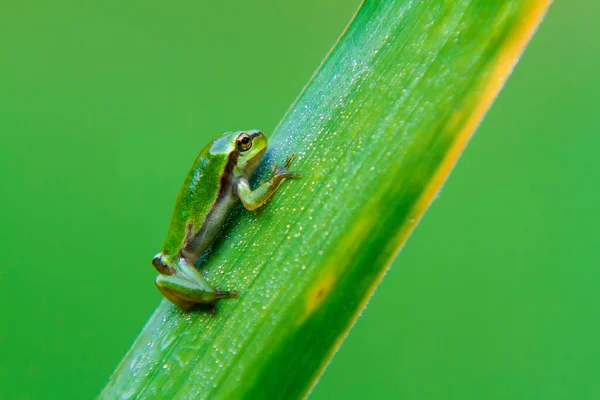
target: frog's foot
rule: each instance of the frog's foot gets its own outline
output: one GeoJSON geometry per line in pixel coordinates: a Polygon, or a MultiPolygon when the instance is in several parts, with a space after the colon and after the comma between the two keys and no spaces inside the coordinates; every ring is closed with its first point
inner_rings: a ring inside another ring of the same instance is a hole
{"type": "Polygon", "coordinates": [[[216,295],[218,299],[229,298],[237,298],[238,296],[238,292],[236,291],[223,291],[221,286],[217,286],[219,287],[215,288],[216,295]]]}
{"type": "Polygon", "coordinates": [[[300,178],[301,176],[300,172],[289,171],[289,167],[296,156],[295,154],[291,154],[291,155],[287,157],[282,167],[277,165],[279,164],[274,164],[272,168],[269,176],[267,181],[272,181],[276,178],[280,179],[295,178],[300,178]]]}
{"type": "Polygon", "coordinates": [[[195,281],[184,275],[160,275],[156,278],[155,283],[160,292],[171,302],[185,310],[189,310],[198,304],[213,304],[220,299],[237,297],[237,292],[221,291],[216,290],[209,286],[207,282],[202,278],[203,281],[195,281]]]}

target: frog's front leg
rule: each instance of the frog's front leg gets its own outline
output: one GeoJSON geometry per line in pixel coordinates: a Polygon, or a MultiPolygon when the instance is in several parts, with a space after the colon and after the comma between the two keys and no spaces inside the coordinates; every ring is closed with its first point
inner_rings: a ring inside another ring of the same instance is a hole
{"type": "Polygon", "coordinates": [[[254,190],[251,189],[247,178],[241,178],[238,183],[237,188],[238,195],[246,209],[253,210],[263,205],[278,189],[285,179],[292,178],[297,178],[301,177],[301,173],[289,171],[288,168],[295,157],[293,153],[292,155],[288,156],[283,166],[279,167],[275,164],[268,179],[254,190]]]}
{"type": "Polygon", "coordinates": [[[199,304],[213,304],[220,299],[233,297],[237,297],[237,292],[231,291],[230,292],[218,290],[212,287],[199,271],[197,270],[183,258],[179,258],[177,262],[177,267],[170,270],[171,275],[158,275],[155,281],[155,283],[160,292],[170,301],[183,309],[188,310],[199,304]]]}

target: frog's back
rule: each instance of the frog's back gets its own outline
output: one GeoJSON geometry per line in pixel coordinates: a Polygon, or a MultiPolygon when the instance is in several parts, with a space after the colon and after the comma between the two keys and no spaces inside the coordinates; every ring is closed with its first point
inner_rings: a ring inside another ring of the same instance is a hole
{"type": "Polygon", "coordinates": [[[217,141],[215,141],[204,148],[199,154],[186,178],[177,198],[169,230],[163,246],[163,254],[169,256],[175,256],[183,246],[188,228],[191,222],[193,233],[199,230],[216,201],[221,187],[221,178],[228,162],[228,155],[224,153],[212,153],[211,149],[217,141]]]}

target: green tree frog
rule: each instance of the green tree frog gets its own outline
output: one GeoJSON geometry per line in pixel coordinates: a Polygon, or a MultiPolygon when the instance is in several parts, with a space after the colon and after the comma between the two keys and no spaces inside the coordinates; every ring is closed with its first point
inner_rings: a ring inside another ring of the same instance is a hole
{"type": "Polygon", "coordinates": [[[250,186],[250,177],[267,149],[267,139],[264,133],[258,130],[225,133],[205,147],[198,155],[179,193],[175,206],[170,227],[161,252],[153,258],[152,263],[160,274],[155,281],[157,288],[171,302],[184,309],[190,309],[197,304],[213,304],[219,299],[237,297],[237,292],[214,289],[195,267],[198,260],[222,229],[225,219],[234,206],[241,200],[246,209],[253,210],[265,204],[287,178],[298,178],[301,174],[287,170],[295,155],[289,156],[281,167],[274,165],[268,179],[253,190],[250,186]]]}

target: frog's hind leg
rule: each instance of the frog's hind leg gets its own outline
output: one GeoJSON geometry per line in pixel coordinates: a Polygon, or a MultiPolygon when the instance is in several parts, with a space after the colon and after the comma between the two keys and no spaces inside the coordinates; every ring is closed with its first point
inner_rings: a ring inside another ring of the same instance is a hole
{"type": "Polygon", "coordinates": [[[155,284],[157,288],[167,300],[185,310],[191,310],[197,303],[185,300],[180,294],[181,292],[181,288],[187,286],[187,280],[172,276],[158,275],[155,281],[155,284]]]}
{"type": "Polygon", "coordinates": [[[186,310],[193,308],[197,304],[214,304],[218,299],[237,297],[237,292],[229,291],[223,291],[213,288],[199,271],[189,264],[185,259],[181,258],[177,263],[177,267],[171,275],[161,275],[157,276],[155,283],[160,292],[170,301],[176,305],[186,310]]]}

